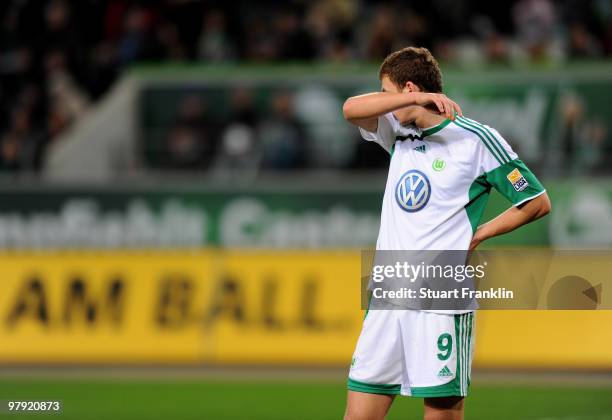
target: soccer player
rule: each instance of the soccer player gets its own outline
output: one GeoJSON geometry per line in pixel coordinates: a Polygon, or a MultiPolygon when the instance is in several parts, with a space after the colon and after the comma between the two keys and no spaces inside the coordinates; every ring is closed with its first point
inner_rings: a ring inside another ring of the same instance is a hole
{"type": "MultiPolygon", "coordinates": [[[[465,250],[476,248],[482,241],[511,231],[549,213],[551,205],[543,186],[495,129],[463,116],[459,106],[442,94],[441,73],[437,62],[427,49],[410,47],[391,53],[381,65],[379,75],[383,91],[348,98],[343,107],[345,119],[358,126],[364,140],[378,142],[391,156],[383,203],[377,250],[465,250]],[[486,224],[479,225],[491,188],[495,188],[513,204],[510,208],[486,224]]],[[[349,373],[346,420],[377,420],[385,417],[396,394],[424,397],[424,419],[429,420],[463,419],[463,398],[468,391],[473,351],[473,311],[425,311],[405,310],[371,310],[366,314],[349,373]]]]}

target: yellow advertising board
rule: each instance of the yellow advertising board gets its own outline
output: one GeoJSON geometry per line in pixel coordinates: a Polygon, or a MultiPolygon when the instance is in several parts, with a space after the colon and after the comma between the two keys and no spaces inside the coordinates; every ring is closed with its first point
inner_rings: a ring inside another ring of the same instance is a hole
{"type": "MultiPolygon", "coordinates": [[[[240,251],[199,250],[175,252],[114,251],[43,253],[5,253],[0,256],[0,363],[162,363],[348,365],[365,314],[360,308],[360,253],[353,251],[240,251]]],[[[478,311],[475,365],[493,367],[612,368],[612,331],[607,327],[612,321],[612,311],[478,311]]]]}
{"type": "Polygon", "coordinates": [[[338,363],[349,359],[363,315],[359,308],[359,253],[225,252],[211,250],[178,253],[112,252],[44,254],[5,254],[0,257],[3,278],[0,284],[0,307],[2,319],[0,331],[0,362],[123,362],[146,363],[154,362],[269,363],[338,363]]]}

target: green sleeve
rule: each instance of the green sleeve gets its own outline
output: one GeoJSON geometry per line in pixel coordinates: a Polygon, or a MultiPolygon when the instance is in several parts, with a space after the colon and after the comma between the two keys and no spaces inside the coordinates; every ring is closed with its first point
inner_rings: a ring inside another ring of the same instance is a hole
{"type": "Polygon", "coordinates": [[[486,181],[491,185],[505,197],[514,205],[519,205],[540,194],[545,191],[544,187],[536,177],[520,159],[514,159],[496,168],[485,174],[486,181]]]}

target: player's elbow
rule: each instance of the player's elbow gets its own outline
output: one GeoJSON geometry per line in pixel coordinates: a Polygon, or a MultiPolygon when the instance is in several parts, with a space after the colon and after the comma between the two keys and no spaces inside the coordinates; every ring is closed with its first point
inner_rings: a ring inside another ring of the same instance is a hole
{"type": "Polygon", "coordinates": [[[539,198],[538,203],[537,216],[535,217],[539,218],[544,216],[550,213],[552,206],[551,202],[547,193],[543,193],[539,198]]]}
{"type": "Polygon", "coordinates": [[[346,120],[350,122],[354,121],[354,120],[358,119],[356,112],[355,99],[352,97],[346,100],[343,105],[343,115],[345,119],[346,120]]]}

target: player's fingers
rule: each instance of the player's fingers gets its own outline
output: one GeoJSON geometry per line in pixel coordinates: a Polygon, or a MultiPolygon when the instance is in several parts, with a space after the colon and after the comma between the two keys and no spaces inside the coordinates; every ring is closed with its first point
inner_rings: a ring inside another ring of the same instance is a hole
{"type": "Polygon", "coordinates": [[[456,112],[460,115],[462,115],[461,108],[453,101],[445,95],[444,94],[440,94],[441,98],[442,98],[446,108],[447,112],[445,112],[445,116],[450,119],[454,119],[455,115],[455,111],[456,112]]]}
{"type": "Polygon", "coordinates": [[[452,108],[449,102],[448,101],[444,101],[444,106],[445,110],[444,114],[446,118],[451,119],[452,119],[453,115],[452,108]]]}
{"type": "Polygon", "coordinates": [[[443,102],[437,98],[436,99],[435,97],[434,102],[439,112],[444,115],[445,114],[445,110],[443,102]]]}
{"type": "Polygon", "coordinates": [[[449,100],[446,96],[442,94],[438,94],[438,97],[443,107],[443,111],[441,111],[442,116],[444,116],[446,118],[450,118],[449,113],[449,103],[448,105],[449,100]]]}
{"type": "Polygon", "coordinates": [[[458,104],[451,100],[452,106],[453,107],[453,111],[457,113],[460,116],[464,115],[462,113],[461,107],[458,104]]]}

